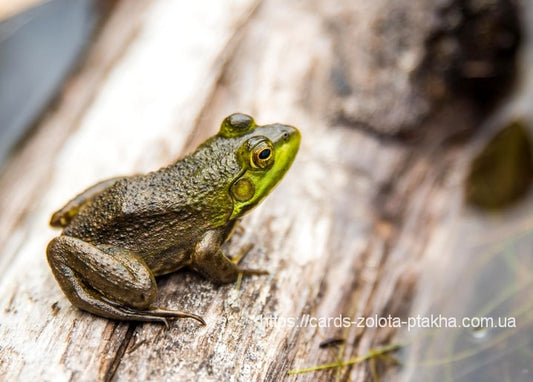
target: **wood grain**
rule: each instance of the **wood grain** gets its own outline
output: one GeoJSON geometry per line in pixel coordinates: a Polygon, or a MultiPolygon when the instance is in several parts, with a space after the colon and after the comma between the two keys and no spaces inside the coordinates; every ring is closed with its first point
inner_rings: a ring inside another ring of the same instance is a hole
{"type": "MultiPolygon", "coordinates": [[[[362,62],[351,58],[369,53],[368,39],[375,21],[391,2],[379,1],[368,10],[362,5],[347,12],[341,1],[314,1],[250,0],[181,2],[181,1],[121,1],[84,65],[67,86],[61,98],[7,166],[0,179],[0,249],[0,339],[0,380],[94,381],[231,380],[330,380],[337,375],[343,380],[364,381],[372,378],[368,363],[345,368],[287,377],[287,371],[356,356],[394,340],[394,328],[291,326],[288,319],[405,315],[416,289],[421,259],[444,248],[461,204],[460,180],[469,146],[445,146],[446,132],[441,125],[459,118],[460,114],[429,121],[409,112],[410,99],[386,97],[379,103],[387,89],[386,68],[379,68],[378,91],[369,93],[372,65],[364,66],[369,77],[351,79],[350,88],[362,81],[366,85],[346,98],[343,79],[335,76],[339,68],[362,62]],[[300,127],[303,137],[299,155],[286,178],[267,200],[243,220],[244,232],[233,237],[228,246],[229,254],[250,243],[255,245],[244,264],[269,270],[271,275],[244,279],[238,290],[235,285],[218,286],[188,271],[160,278],[158,304],[201,314],[208,323],[204,328],[191,320],[174,321],[170,326],[117,322],[94,316],[71,307],[48,270],[44,254],[46,243],[58,233],[46,228],[50,214],[74,194],[97,181],[112,176],[153,170],[183,155],[216,131],[222,118],[235,111],[252,114],[259,123],[284,122],[300,127]],[[406,123],[417,128],[437,131],[430,141],[407,141],[339,121],[338,109],[362,110],[374,125],[384,121],[387,131],[406,123]],[[361,22],[358,41],[343,40],[338,28],[345,16],[361,22]],[[344,338],[340,354],[319,346],[324,340],[344,338]],[[392,102],[397,118],[386,114],[392,102]]],[[[416,40],[402,50],[404,66],[395,66],[404,88],[424,101],[409,76],[423,57],[424,28],[419,28],[416,40]]],[[[426,5],[421,11],[430,16],[436,9],[426,5]]],[[[410,26],[414,26],[423,15],[417,14],[410,26]]]]}

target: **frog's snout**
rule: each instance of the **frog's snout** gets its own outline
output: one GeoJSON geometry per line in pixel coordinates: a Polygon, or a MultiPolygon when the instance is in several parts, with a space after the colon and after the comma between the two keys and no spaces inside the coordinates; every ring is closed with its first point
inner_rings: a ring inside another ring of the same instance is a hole
{"type": "Polygon", "coordinates": [[[288,125],[283,125],[281,137],[281,139],[285,144],[289,144],[295,152],[294,155],[298,149],[300,144],[301,136],[299,130],[295,127],[288,125]]]}
{"type": "Polygon", "coordinates": [[[274,128],[272,129],[277,132],[278,137],[274,140],[280,143],[291,143],[297,149],[299,145],[300,141],[300,132],[296,127],[289,125],[278,124],[274,124],[270,126],[274,128]]]}

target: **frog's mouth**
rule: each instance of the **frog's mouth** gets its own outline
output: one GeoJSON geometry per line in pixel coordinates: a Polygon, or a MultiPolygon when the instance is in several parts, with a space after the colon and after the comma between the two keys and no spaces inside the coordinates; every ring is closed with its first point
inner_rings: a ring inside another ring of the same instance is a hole
{"type": "Polygon", "coordinates": [[[257,205],[264,198],[268,195],[271,191],[280,181],[293,163],[299,148],[301,136],[297,128],[292,126],[277,124],[259,126],[254,130],[254,135],[261,135],[269,138],[273,145],[274,159],[273,165],[266,169],[248,169],[233,183],[230,189],[234,202],[234,207],[231,219],[237,218],[257,205]]]}

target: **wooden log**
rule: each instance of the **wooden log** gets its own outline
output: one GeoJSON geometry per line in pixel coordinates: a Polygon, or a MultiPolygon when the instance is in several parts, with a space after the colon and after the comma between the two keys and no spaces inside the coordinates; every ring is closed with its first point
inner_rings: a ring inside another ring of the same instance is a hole
{"type": "Polygon", "coordinates": [[[7,19],[32,7],[44,2],[46,0],[13,0],[8,2],[3,2],[0,5],[0,22],[7,19]]]}
{"type": "MultiPolygon", "coordinates": [[[[425,87],[409,78],[424,63],[424,39],[432,29],[419,21],[434,14],[438,8],[425,4],[407,26],[415,39],[406,46],[398,43],[403,55],[394,61],[394,45],[382,65],[394,67],[399,77],[388,78],[384,67],[373,69],[372,50],[386,43],[382,41],[372,48],[371,38],[375,24],[391,1],[380,1],[368,9],[362,3],[350,9],[341,2],[264,0],[202,1],[121,1],[86,62],[66,88],[64,94],[5,169],[0,180],[0,254],[0,356],[0,380],[144,381],[149,380],[284,380],[288,371],[356,356],[394,340],[395,328],[366,328],[338,325],[334,319],[406,314],[419,274],[418,261],[444,249],[461,204],[461,189],[456,186],[471,146],[440,146],[449,135],[444,123],[472,120],[469,109],[437,119],[422,118],[432,106],[431,96],[418,93],[425,87]],[[251,242],[255,245],[244,264],[270,270],[270,276],[244,278],[238,289],[235,285],[218,286],[187,270],[160,278],[158,304],[201,314],[208,324],[204,327],[189,319],[172,322],[168,330],[162,325],[119,322],[97,317],[72,307],[57,285],[43,255],[47,242],[58,233],[46,228],[51,213],[77,192],[106,177],[154,170],[182,156],[215,132],[224,116],[238,110],[253,115],[259,123],[282,122],[299,126],[303,135],[300,153],[286,178],[265,202],[243,219],[244,232],[232,238],[227,248],[232,254],[251,242]],[[438,132],[416,144],[393,136],[404,128],[438,132]],[[352,41],[336,28],[346,17],[359,26],[360,39],[352,41]],[[335,337],[344,339],[339,354],[319,345],[335,337]],[[406,98],[384,97],[392,80],[398,93],[408,92],[406,98]],[[364,118],[361,123],[343,117],[359,113],[364,118]],[[364,67],[365,78],[359,78],[353,63],[364,67]],[[420,108],[410,115],[412,96],[420,108]],[[359,128],[383,122],[383,129],[359,128]],[[396,118],[386,114],[391,107],[396,118]]],[[[301,375],[298,380],[329,380],[336,375],[358,381],[369,380],[372,371],[365,364],[301,375]]]]}

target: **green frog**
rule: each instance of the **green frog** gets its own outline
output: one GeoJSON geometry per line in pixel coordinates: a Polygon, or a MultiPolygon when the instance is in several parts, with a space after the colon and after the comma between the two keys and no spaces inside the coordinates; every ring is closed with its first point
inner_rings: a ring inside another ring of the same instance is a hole
{"type": "Polygon", "coordinates": [[[94,185],[74,198],[52,216],[50,224],[63,229],[61,235],[51,240],[47,248],[47,260],[58,283],[72,304],[83,310],[112,319],[161,322],[168,326],[167,319],[192,318],[204,324],[204,320],[196,314],[153,306],[157,293],[156,277],[187,267],[218,283],[231,283],[241,274],[245,276],[267,274],[265,270],[244,268],[238,265],[239,255],[232,260],[223,253],[222,246],[230,237],[239,219],[265,198],[289,169],[298,151],[301,133],[294,127],[281,124],[257,125],[252,117],[238,112],[225,118],[218,133],[199,146],[193,153],[162,169],[147,174],[113,178],[94,185]]]}

